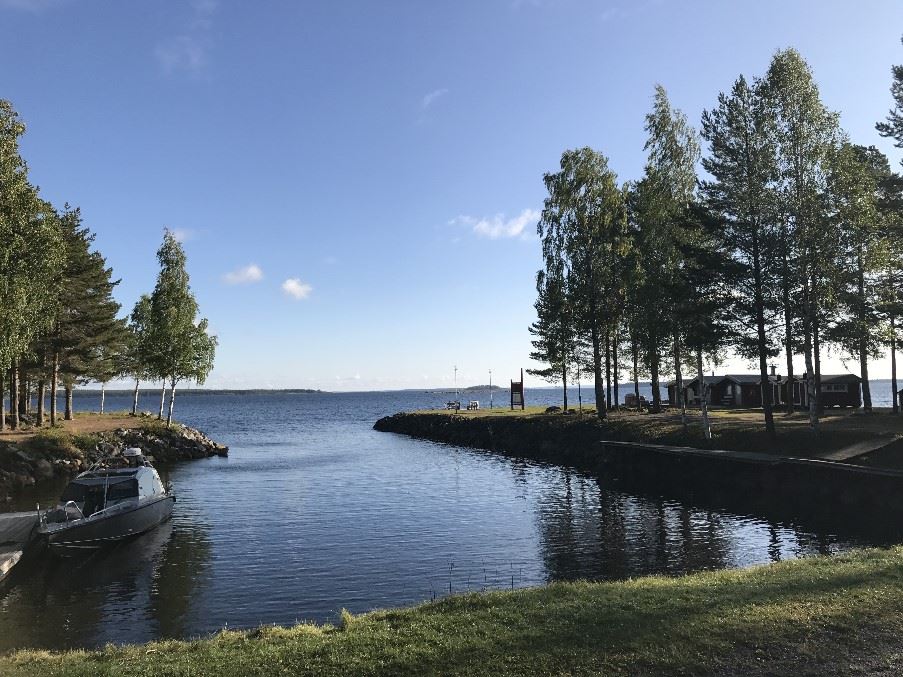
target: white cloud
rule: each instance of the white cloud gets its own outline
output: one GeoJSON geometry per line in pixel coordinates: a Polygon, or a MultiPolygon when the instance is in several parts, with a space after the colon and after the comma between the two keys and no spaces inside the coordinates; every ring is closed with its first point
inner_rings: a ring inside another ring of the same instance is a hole
{"type": "Polygon", "coordinates": [[[165,72],[171,73],[177,70],[183,70],[194,73],[200,72],[206,64],[208,47],[205,41],[190,35],[181,35],[167,40],[157,45],[154,52],[155,56],[165,72]]]}
{"type": "Polygon", "coordinates": [[[260,267],[253,263],[239,269],[226,273],[223,277],[224,281],[229,284],[244,284],[257,282],[263,279],[263,272],[260,267]]]}
{"type": "Polygon", "coordinates": [[[313,289],[311,285],[303,282],[297,278],[289,278],[284,281],[281,286],[282,289],[285,294],[297,300],[302,300],[309,297],[313,289]]]}
{"type": "Polygon", "coordinates": [[[498,214],[491,218],[477,218],[464,215],[457,217],[450,222],[451,225],[463,225],[471,227],[472,231],[479,236],[491,239],[512,238],[526,236],[525,230],[528,225],[535,225],[540,217],[540,212],[532,209],[524,209],[518,216],[508,219],[502,214],[498,214]]]}
{"type": "Polygon", "coordinates": [[[160,41],[154,49],[154,56],[165,72],[169,74],[179,70],[194,74],[201,72],[207,65],[212,44],[210,33],[213,23],[213,16],[218,6],[217,0],[191,0],[192,15],[180,34],[160,41]]]}
{"type": "Polygon", "coordinates": [[[449,93],[448,88],[441,88],[428,93],[429,94],[424,95],[421,101],[421,109],[425,110],[432,106],[438,99],[449,93]]]}
{"type": "Polygon", "coordinates": [[[188,229],[172,229],[171,233],[174,239],[178,242],[182,243],[195,238],[196,234],[194,230],[188,229]]]}

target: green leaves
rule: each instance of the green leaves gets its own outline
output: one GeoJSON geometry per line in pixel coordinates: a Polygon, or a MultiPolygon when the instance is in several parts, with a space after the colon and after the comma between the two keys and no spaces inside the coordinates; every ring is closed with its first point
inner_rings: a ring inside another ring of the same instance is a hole
{"type": "Polygon", "coordinates": [[[18,140],[26,128],[8,101],[0,100],[0,244],[0,369],[6,369],[16,357],[25,352],[39,333],[47,328],[52,317],[51,310],[55,301],[54,287],[46,282],[57,278],[64,259],[64,253],[58,220],[49,205],[38,197],[36,189],[28,182],[26,166],[19,153],[18,140]]]}
{"type": "Polygon", "coordinates": [[[207,334],[207,320],[196,321],[198,305],[189,285],[185,252],[172,233],[166,230],[157,257],[161,267],[154,290],[147,301],[141,300],[133,313],[132,324],[140,333],[141,361],[148,373],[157,378],[170,380],[173,384],[187,379],[202,383],[212,369],[217,339],[207,334]]]}

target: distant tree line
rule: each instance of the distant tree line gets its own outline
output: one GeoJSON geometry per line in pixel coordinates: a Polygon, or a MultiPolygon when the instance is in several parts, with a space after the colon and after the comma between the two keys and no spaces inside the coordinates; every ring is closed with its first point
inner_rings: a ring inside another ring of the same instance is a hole
{"type": "Polygon", "coordinates": [[[100,411],[104,408],[105,385],[113,379],[135,378],[135,398],[132,412],[137,414],[138,384],[142,380],[162,381],[171,390],[167,423],[171,422],[176,384],[187,379],[202,383],[212,368],[217,339],[207,333],[207,320],[197,320],[198,308],[188,283],[184,249],[167,230],[158,257],[161,268],[153,294],[142,296],[129,318],[119,317],[120,306],[112,296],[117,284],[103,255],[93,248],[94,234],[83,223],[79,209],[65,205],[60,211],[40,197],[38,189],[29,182],[28,168],[19,151],[19,141],[26,127],[10,103],[0,98],[0,430],[19,427],[23,417],[42,427],[47,419],[46,403],[49,392],[49,423],[57,424],[57,393],[64,391],[64,419],[72,419],[72,392],[78,384],[101,383],[100,411]],[[4,394],[8,394],[9,410],[2,406],[4,394]]]}
{"type": "MultiPolygon", "coordinates": [[[[638,398],[640,377],[652,380],[652,410],[662,408],[659,387],[663,373],[674,376],[679,407],[686,421],[683,373],[698,375],[704,394],[703,364],[719,364],[728,352],[755,362],[761,379],[765,425],[770,435],[775,433],[768,362],[784,357],[787,379],[794,380],[793,356],[804,356],[809,423],[817,431],[820,411],[821,359],[829,350],[858,364],[866,413],[872,410],[868,363],[889,348],[892,362],[893,411],[898,412],[896,373],[897,330],[903,308],[903,181],[877,147],[854,144],[839,125],[839,116],[824,105],[810,67],[795,49],[776,52],[765,75],[749,79],[741,75],[702,117],[700,134],[671,105],[663,87],[656,86],[653,108],[645,118],[647,162],[641,180],[619,184],[604,155],[590,147],[563,152],[559,171],[544,176],[547,195],[538,228],[545,263],[538,275],[532,358],[548,366],[532,372],[565,386],[581,369],[593,375],[599,417],[619,401],[618,374],[629,369],[638,398]],[[699,162],[707,175],[696,175],[699,162]]],[[[893,109],[877,130],[903,148],[903,65],[893,68],[893,109]]],[[[704,429],[710,435],[704,395],[701,399],[704,429]]]]}

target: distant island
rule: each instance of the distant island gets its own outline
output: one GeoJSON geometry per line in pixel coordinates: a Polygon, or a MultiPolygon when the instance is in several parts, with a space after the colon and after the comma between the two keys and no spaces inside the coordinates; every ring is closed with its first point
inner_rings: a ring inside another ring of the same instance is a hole
{"type": "MultiPolygon", "coordinates": [[[[430,394],[454,394],[455,392],[462,393],[490,390],[490,386],[488,385],[473,385],[475,386],[462,387],[457,389],[445,387],[446,388],[428,389],[421,391],[430,394]]],[[[507,389],[493,384],[491,387],[491,391],[496,391],[507,390],[507,389]]]]}
{"type": "MultiPolygon", "coordinates": [[[[281,394],[324,394],[326,391],[312,389],[267,389],[263,388],[255,389],[216,389],[194,388],[182,390],[179,394],[180,397],[195,395],[237,395],[260,394],[276,393],[281,394]]],[[[100,395],[101,389],[84,388],[72,391],[75,396],[94,395],[100,395]]],[[[106,389],[106,395],[133,395],[133,390],[113,389],[106,389]]],[[[153,389],[146,389],[147,393],[153,389]]]]}

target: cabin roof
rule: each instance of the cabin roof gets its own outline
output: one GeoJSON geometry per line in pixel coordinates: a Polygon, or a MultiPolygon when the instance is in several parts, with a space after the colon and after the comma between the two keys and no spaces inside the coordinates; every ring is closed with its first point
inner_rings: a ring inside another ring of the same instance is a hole
{"type": "MultiPolygon", "coordinates": [[[[728,374],[724,375],[707,375],[703,377],[706,384],[711,385],[718,384],[724,381],[730,381],[737,384],[747,384],[758,385],[761,381],[761,376],[758,374],[728,374]]],[[[697,382],[698,377],[684,381],[684,387],[688,387],[697,382]]],[[[672,380],[667,383],[667,387],[675,386],[677,382],[672,380]]],[[[773,382],[777,382],[777,377],[768,377],[773,382]]]]}
{"type": "Polygon", "coordinates": [[[861,382],[861,378],[853,374],[841,374],[837,375],[821,375],[821,384],[830,383],[838,383],[857,384],[861,382]]]}
{"type": "MultiPolygon", "coordinates": [[[[826,375],[822,374],[820,378],[822,384],[857,384],[861,383],[861,378],[853,374],[842,374],[826,375]]],[[[794,381],[799,382],[804,382],[806,377],[794,375],[794,381]]],[[[782,383],[786,383],[788,379],[786,377],[782,379],[782,383]]]]}

